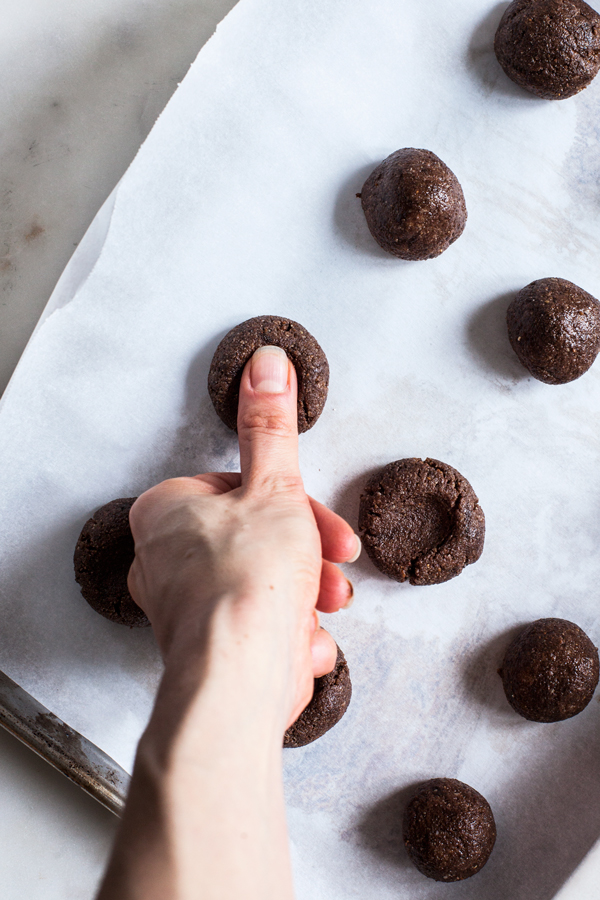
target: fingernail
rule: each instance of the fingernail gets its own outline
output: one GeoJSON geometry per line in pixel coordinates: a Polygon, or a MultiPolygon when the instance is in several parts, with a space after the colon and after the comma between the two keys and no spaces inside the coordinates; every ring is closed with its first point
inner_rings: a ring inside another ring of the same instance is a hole
{"type": "Polygon", "coordinates": [[[281,393],[286,390],[288,382],[288,356],[282,348],[272,345],[266,345],[257,349],[252,357],[250,373],[251,387],[258,392],[273,393],[281,393]]]}
{"type": "Polygon", "coordinates": [[[353,586],[349,579],[346,579],[348,583],[349,589],[350,594],[348,599],[342,608],[347,609],[351,607],[354,601],[354,591],[353,586]]]}
{"type": "Polygon", "coordinates": [[[351,563],[355,562],[359,558],[362,549],[362,545],[359,536],[355,534],[354,536],[356,540],[356,550],[352,557],[345,562],[351,563]]]}

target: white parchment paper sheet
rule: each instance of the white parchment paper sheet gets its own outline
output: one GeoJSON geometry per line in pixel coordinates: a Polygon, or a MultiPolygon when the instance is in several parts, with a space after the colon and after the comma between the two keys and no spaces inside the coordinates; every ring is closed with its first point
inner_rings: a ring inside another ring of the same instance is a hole
{"type": "Polygon", "coordinates": [[[570,279],[599,297],[599,82],[571,101],[541,102],[511,84],[497,66],[490,45],[504,5],[468,0],[449,5],[441,0],[286,0],[242,0],[201,54],[119,186],[109,224],[109,207],[82,256],[30,343],[0,408],[0,667],[53,710],[129,768],[161,671],[152,633],[123,629],[98,617],[81,598],[72,574],[72,553],[81,526],[95,508],[115,497],[132,496],[167,476],[238,467],[236,441],[214,414],[205,388],[214,347],[229,328],[253,314],[278,313],[296,318],[318,338],[331,362],[329,401],[317,426],[301,438],[301,463],[308,491],[355,522],[361,484],[375,467],[405,456],[432,456],[453,465],[472,482],[487,516],[486,546],[481,560],[448,584],[427,588],[396,584],[379,575],[365,557],[352,567],[356,604],[327,622],[348,657],[354,684],[354,699],[344,720],[318,743],[285,755],[287,794],[298,894],[301,900],[466,897],[481,900],[543,900],[552,896],[600,834],[600,721],[597,701],[572,721],[550,725],[527,723],[509,710],[495,669],[517,626],[543,615],[574,619],[598,643],[600,365],[569,386],[549,387],[529,378],[508,345],[503,318],[511,294],[535,278],[554,275],[570,279]],[[432,149],[456,172],[465,191],[470,220],[461,239],[435,261],[407,264],[385,255],[370,238],[356,195],[375,163],[404,145],[432,149]],[[486,795],[496,815],[499,839],[490,862],[476,878],[450,887],[425,880],[407,861],[401,846],[401,811],[412,784],[439,775],[461,778],[486,795]]]}

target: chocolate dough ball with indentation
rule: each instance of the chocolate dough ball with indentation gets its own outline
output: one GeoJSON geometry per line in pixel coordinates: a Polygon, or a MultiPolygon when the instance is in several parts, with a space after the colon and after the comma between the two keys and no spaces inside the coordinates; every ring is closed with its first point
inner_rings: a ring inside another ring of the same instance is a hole
{"type": "Polygon", "coordinates": [[[351,700],[352,688],[348,666],[343,653],[338,646],[336,663],[332,672],[315,680],[313,697],[299,717],[285,732],[283,747],[301,747],[315,741],[328,731],[343,717],[351,700]]]}
{"type": "Polygon", "coordinates": [[[467,220],[467,212],[462,188],[454,173],[433,153],[428,150],[405,148],[390,155],[373,171],[364,184],[360,195],[363,209],[371,234],[382,248],[396,257],[407,260],[424,260],[437,257],[462,234],[467,220]]]}
{"type": "Polygon", "coordinates": [[[528,720],[539,722],[555,722],[570,718],[582,711],[591,700],[599,680],[599,661],[597,649],[582,629],[572,622],[557,618],[546,618],[535,621],[522,630],[508,647],[499,673],[502,679],[506,697],[514,710],[528,720]]]}
{"type": "Polygon", "coordinates": [[[224,423],[233,430],[237,431],[237,417],[240,381],[245,365],[259,347],[266,345],[276,345],[284,350],[295,367],[298,384],[298,430],[300,434],[312,427],[321,414],[327,397],[329,378],[329,366],[324,352],[314,337],[302,326],[293,320],[277,316],[259,316],[246,321],[229,331],[217,347],[211,363],[208,379],[208,390],[216,411],[224,423]]]}
{"type": "Polygon", "coordinates": [[[494,45],[495,54],[503,70],[512,81],[541,98],[555,100],[568,98],[585,88],[595,77],[600,67],[600,15],[582,0],[514,0],[506,10],[497,29],[494,45]]]}
{"type": "Polygon", "coordinates": [[[75,577],[80,586],[82,595],[97,612],[114,622],[135,627],[150,625],[147,617],[132,599],[127,586],[127,576],[134,558],[134,542],[129,523],[129,512],[137,497],[113,500],[100,508],[85,524],[78,539],[74,555],[75,577]]]}
{"type": "Polygon", "coordinates": [[[510,343],[521,362],[535,378],[549,384],[563,384],[574,380],[586,372],[595,360],[600,348],[600,303],[591,295],[573,283],[559,278],[546,278],[532,282],[519,292],[509,306],[507,312],[507,324],[510,343]]]}
{"type": "Polygon", "coordinates": [[[479,559],[483,548],[485,532],[485,518],[477,497],[468,481],[455,469],[437,460],[409,458],[393,462],[370,478],[360,499],[359,528],[362,541],[370,558],[380,571],[401,583],[408,580],[415,585],[429,585],[444,582],[459,574],[463,568],[479,559]]]}
{"type": "Polygon", "coordinates": [[[421,873],[437,881],[454,882],[468,878],[477,873],[486,863],[493,849],[496,837],[496,828],[491,808],[485,798],[470,786],[455,779],[436,778],[421,785],[406,807],[403,823],[403,837],[410,859],[421,873]]]}

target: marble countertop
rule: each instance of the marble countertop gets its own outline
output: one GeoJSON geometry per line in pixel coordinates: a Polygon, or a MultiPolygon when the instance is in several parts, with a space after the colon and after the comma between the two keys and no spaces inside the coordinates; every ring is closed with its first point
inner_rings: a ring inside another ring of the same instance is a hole
{"type": "MultiPolygon", "coordinates": [[[[100,206],[126,170],[158,116],[204,43],[235,0],[96,0],[92,5],[69,0],[4,0],[0,47],[3,75],[0,102],[0,386],[2,393],[61,273],[100,206]]],[[[55,900],[92,898],[104,867],[118,820],[5,732],[0,729],[0,880],[4,900],[55,900]]]]}

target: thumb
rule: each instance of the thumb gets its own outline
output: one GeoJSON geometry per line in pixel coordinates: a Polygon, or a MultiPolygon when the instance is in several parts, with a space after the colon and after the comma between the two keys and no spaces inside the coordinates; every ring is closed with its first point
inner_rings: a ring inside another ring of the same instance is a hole
{"type": "Polygon", "coordinates": [[[265,345],[258,348],[245,366],[240,385],[238,412],[238,431],[242,484],[257,480],[261,481],[275,477],[299,477],[298,456],[297,395],[297,381],[295,369],[284,350],[274,345],[265,345]]]}

